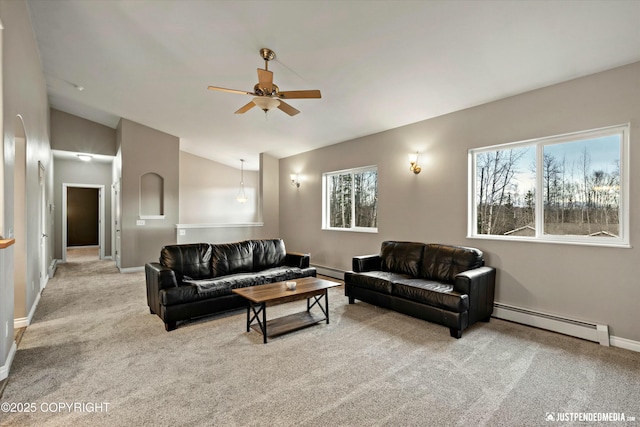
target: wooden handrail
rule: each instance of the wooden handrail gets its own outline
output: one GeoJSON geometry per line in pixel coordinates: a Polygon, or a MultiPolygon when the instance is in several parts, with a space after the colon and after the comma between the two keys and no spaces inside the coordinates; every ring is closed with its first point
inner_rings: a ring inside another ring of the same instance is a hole
{"type": "Polygon", "coordinates": [[[4,249],[14,244],[15,243],[15,239],[11,238],[13,239],[0,239],[0,249],[4,249]]]}

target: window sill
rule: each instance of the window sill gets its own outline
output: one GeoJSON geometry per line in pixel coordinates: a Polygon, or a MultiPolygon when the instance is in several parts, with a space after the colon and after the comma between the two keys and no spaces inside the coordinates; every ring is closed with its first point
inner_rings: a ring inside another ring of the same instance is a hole
{"type": "Polygon", "coordinates": [[[346,232],[367,233],[377,234],[379,229],[375,228],[369,228],[371,229],[365,228],[329,228],[323,227],[322,230],[325,231],[333,231],[346,232]]]}
{"type": "Polygon", "coordinates": [[[627,249],[632,247],[629,242],[619,241],[604,241],[572,240],[562,239],[544,238],[522,237],[507,237],[496,235],[467,235],[468,239],[501,241],[508,242],[517,242],[540,243],[558,244],[578,246],[606,247],[617,248],[623,248],[627,249]]]}

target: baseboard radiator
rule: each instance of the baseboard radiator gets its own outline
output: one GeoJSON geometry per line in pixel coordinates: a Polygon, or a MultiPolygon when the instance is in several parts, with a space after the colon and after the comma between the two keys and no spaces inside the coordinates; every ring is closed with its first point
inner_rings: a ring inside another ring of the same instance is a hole
{"type": "Polygon", "coordinates": [[[334,268],[315,264],[311,264],[311,266],[316,268],[318,274],[334,278],[340,280],[344,280],[344,272],[345,271],[334,268]]]}
{"type": "Polygon", "coordinates": [[[494,303],[494,308],[493,317],[515,322],[568,335],[595,342],[605,346],[610,346],[609,337],[608,325],[601,325],[581,320],[576,320],[509,305],[500,303],[494,303]]]}

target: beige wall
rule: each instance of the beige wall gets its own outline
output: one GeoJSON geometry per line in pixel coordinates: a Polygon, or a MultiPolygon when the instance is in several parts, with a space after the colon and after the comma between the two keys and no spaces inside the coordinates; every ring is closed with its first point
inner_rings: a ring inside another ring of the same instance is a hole
{"type": "Polygon", "coordinates": [[[233,242],[250,239],[279,238],[279,206],[278,160],[266,154],[260,154],[260,171],[245,172],[246,195],[251,199],[244,204],[240,204],[235,200],[239,189],[240,170],[230,167],[188,153],[180,152],[180,224],[178,230],[177,242],[181,244],[202,242],[215,243],[233,242]],[[234,225],[240,223],[246,223],[242,226],[234,225]]]}
{"type": "Polygon", "coordinates": [[[259,171],[244,171],[245,192],[248,198],[247,202],[242,204],[237,202],[241,171],[237,168],[230,167],[211,160],[181,151],[179,155],[180,160],[179,207],[179,222],[183,224],[204,223],[227,224],[250,223],[259,221],[258,203],[259,195],[259,171]]]}
{"type": "MultiPolygon", "coordinates": [[[[31,311],[39,292],[40,257],[38,228],[39,220],[39,205],[38,161],[44,165],[46,173],[46,198],[49,203],[52,199],[52,159],[49,141],[49,114],[45,81],[25,1],[0,0],[0,19],[4,28],[2,32],[2,52],[3,100],[2,123],[4,166],[4,231],[7,236],[13,235],[14,225],[14,155],[15,119],[19,115],[23,120],[26,139],[26,210],[27,214],[26,229],[26,236],[17,237],[23,239],[26,245],[26,281],[28,285],[24,292],[24,306],[18,307],[14,317],[14,281],[0,283],[0,370],[4,365],[13,341],[13,327],[14,319],[31,311]],[[5,334],[6,324],[10,330],[5,334]]],[[[45,256],[48,261],[51,257],[52,239],[48,239],[45,256]]],[[[15,291],[22,293],[22,288],[15,291]]]]}
{"type": "Polygon", "coordinates": [[[640,62],[630,65],[373,135],[280,160],[280,232],[287,242],[298,249],[312,252],[312,263],[348,271],[353,256],[379,252],[381,241],[389,239],[435,242],[474,246],[486,252],[487,264],[498,268],[496,300],[503,303],[609,325],[611,335],[640,342],[640,315],[636,304],[640,301],[640,250],[636,247],[640,234],[640,207],[635,199],[634,185],[640,178],[640,62]],[[631,122],[630,173],[631,188],[630,237],[633,248],[628,249],[537,243],[497,241],[467,238],[468,172],[468,149],[631,122]],[[321,230],[321,173],[366,165],[379,165],[379,234],[370,234],[321,230]],[[415,175],[408,170],[407,153],[420,151],[421,175],[415,175]],[[289,185],[288,174],[300,171],[304,181],[299,189],[289,185]]]}
{"type": "Polygon", "coordinates": [[[130,268],[143,267],[145,263],[158,258],[159,250],[163,245],[176,243],[175,226],[178,221],[179,179],[179,138],[125,119],[121,119],[116,136],[121,152],[120,165],[114,165],[118,170],[121,166],[121,208],[122,212],[121,223],[122,236],[121,243],[121,268],[125,269],[130,268]],[[145,219],[145,225],[136,225],[140,215],[140,177],[149,172],[158,174],[164,181],[164,219],[145,219]]]}

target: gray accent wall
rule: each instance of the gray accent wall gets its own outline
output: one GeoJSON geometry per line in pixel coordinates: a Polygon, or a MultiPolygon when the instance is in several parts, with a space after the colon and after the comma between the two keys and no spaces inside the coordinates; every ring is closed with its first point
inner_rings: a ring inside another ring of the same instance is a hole
{"type": "Polygon", "coordinates": [[[50,111],[51,129],[51,149],[58,150],[113,156],[117,153],[115,129],[52,108],[50,111]]]}
{"type": "Polygon", "coordinates": [[[611,336],[640,342],[638,302],[640,298],[640,250],[637,246],[640,235],[640,212],[635,185],[640,179],[640,62],[395,129],[349,141],[280,160],[280,231],[287,244],[303,251],[311,251],[311,263],[341,270],[350,270],[352,256],[379,253],[381,241],[389,239],[441,243],[478,247],[485,252],[487,264],[496,267],[498,271],[496,301],[542,312],[609,325],[611,336]],[[468,149],[603,127],[631,123],[630,160],[630,237],[632,248],[621,248],[474,239],[467,238],[468,176],[468,149]],[[367,165],[377,165],[379,176],[379,232],[375,234],[321,230],[321,173],[367,165]],[[407,154],[420,150],[421,174],[415,175],[409,171],[407,154]],[[291,187],[288,175],[298,171],[304,180],[299,188],[291,187]]]}
{"type": "MultiPolygon", "coordinates": [[[[45,197],[48,203],[52,200],[53,188],[52,157],[49,142],[49,116],[46,86],[26,4],[22,1],[0,0],[0,19],[4,28],[2,32],[2,121],[4,168],[4,223],[2,228],[7,237],[12,237],[14,228],[14,172],[16,119],[19,115],[24,124],[26,151],[25,187],[26,191],[26,236],[15,236],[25,241],[26,249],[26,288],[15,288],[12,278],[0,282],[0,367],[5,367],[13,342],[14,319],[27,317],[32,310],[40,291],[40,252],[39,219],[40,195],[38,178],[39,174],[39,161],[44,166],[46,177],[45,197]],[[24,304],[14,307],[14,297],[16,293],[24,296],[24,304]],[[8,324],[8,333],[4,332],[8,324]]],[[[52,239],[47,239],[45,258],[50,261],[52,253],[52,239]]]]}
{"type": "Polygon", "coordinates": [[[142,268],[146,262],[157,260],[161,246],[176,243],[175,226],[178,222],[179,182],[179,138],[125,119],[121,119],[116,130],[117,145],[120,151],[114,164],[114,171],[121,173],[121,242],[121,269],[142,268]],[[145,225],[138,225],[137,221],[140,220],[140,178],[147,173],[154,173],[162,177],[164,184],[164,219],[144,219],[145,225]]]}

